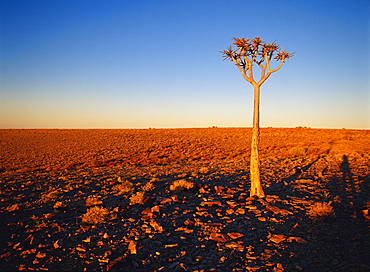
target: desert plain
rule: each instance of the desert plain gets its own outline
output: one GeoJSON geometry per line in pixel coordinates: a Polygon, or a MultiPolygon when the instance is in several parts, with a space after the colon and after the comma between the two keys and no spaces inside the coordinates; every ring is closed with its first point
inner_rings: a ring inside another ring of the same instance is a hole
{"type": "Polygon", "coordinates": [[[213,128],[190,129],[88,129],[84,130],[52,129],[0,129],[0,271],[247,271],[370,271],[370,130],[290,128],[262,128],[260,149],[261,177],[266,195],[264,199],[249,197],[249,165],[251,128],[213,128]]]}

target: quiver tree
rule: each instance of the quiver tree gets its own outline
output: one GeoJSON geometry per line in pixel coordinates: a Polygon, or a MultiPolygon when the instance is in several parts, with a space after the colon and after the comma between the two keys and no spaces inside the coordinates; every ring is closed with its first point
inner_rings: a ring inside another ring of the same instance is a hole
{"type": "Polygon", "coordinates": [[[250,166],[250,173],[251,185],[250,196],[257,196],[261,198],[265,197],[265,196],[260,179],[260,170],[258,149],[260,136],[259,120],[260,114],[260,87],[269,77],[274,72],[278,71],[286,60],[294,55],[281,49],[275,42],[268,44],[258,37],[253,38],[255,39],[238,38],[234,38],[234,41],[227,50],[222,51],[224,59],[232,61],[238,68],[245,80],[252,84],[254,91],[253,129],[252,132],[251,153],[250,166]],[[254,78],[254,72],[253,68],[258,66],[261,71],[261,75],[258,80],[254,78]],[[273,69],[270,64],[272,60],[278,61],[278,63],[273,69]]]}

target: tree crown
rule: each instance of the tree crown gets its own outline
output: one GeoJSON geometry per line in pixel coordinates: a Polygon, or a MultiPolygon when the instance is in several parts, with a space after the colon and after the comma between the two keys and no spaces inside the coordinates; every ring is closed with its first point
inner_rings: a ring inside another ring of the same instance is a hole
{"type": "Polygon", "coordinates": [[[290,57],[294,56],[294,53],[289,53],[282,49],[277,45],[275,40],[273,43],[265,43],[260,37],[256,37],[252,39],[242,38],[235,38],[234,36],[233,40],[234,40],[230,46],[227,50],[220,51],[223,55],[224,60],[229,60],[234,62],[241,72],[244,78],[251,83],[261,85],[270,75],[272,73],[280,69],[285,60],[290,59],[290,57]],[[253,63],[257,64],[262,70],[261,78],[258,82],[254,82],[252,69],[253,63]],[[271,69],[270,62],[273,59],[280,61],[278,67],[274,69],[271,69]]]}

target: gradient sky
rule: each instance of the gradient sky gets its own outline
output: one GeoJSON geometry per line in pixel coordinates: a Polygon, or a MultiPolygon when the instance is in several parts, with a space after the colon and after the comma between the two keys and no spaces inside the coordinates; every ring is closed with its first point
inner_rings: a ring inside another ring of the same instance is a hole
{"type": "Polygon", "coordinates": [[[235,65],[222,59],[220,51],[226,49],[235,37],[260,37],[267,42],[276,41],[285,50],[296,55],[261,86],[261,126],[286,127],[302,126],[328,128],[370,128],[369,64],[370,60],[369,34],[370,2],[366,0],[250,1],[187,0],[83,1],[0,0],[0,128],[124,128],[205,127],[214,126],[241,127],[252,126],[253,88],[242,76],[235,65]]]}

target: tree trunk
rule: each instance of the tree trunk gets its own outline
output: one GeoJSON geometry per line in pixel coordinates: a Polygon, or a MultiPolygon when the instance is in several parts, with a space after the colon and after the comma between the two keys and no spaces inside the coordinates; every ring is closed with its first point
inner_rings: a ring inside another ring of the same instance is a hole
{"type": "Polygon", "coordinates": [[[260,103],[260,85],[253,84],[254,88],[254,100],[253,123],[252,138],[251,149],[250,170],[251,188],[250,192],[250,196],[256,196],[260,198],[264,198],[265,196],[260,180],[260,166],[258,150],[259,146],[260,132],[259,122],[260,110],[259,111],[260,103]]]}

